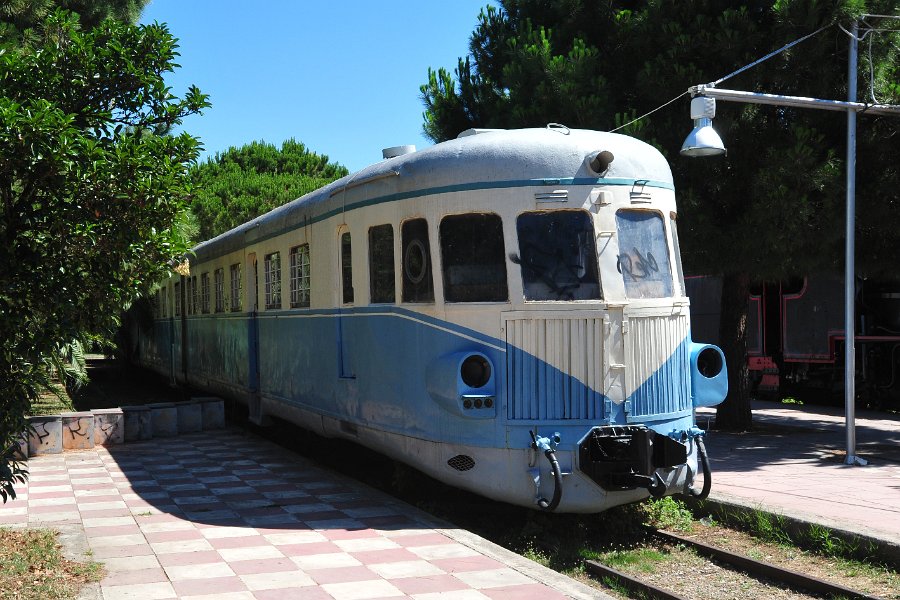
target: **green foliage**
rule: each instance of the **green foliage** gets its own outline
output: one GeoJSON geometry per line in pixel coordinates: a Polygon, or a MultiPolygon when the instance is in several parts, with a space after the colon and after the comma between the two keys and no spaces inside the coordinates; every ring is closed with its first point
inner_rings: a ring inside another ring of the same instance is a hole
{"type": "Polygon", "coordinates": [[[191,177],[195,188],[191,205],[192,212],[196,219],[199,239],[209,239],[348,174],[346,167],[330,162],[328,157],[310,151],[301,143],[289,138],[278,150],[274,145],[259,141],[237,148],[232,148],[192,168],[191,177]]]}
{"type": "Polygon", "coordinates": [[[14,442],[0,452],[0,499],[3,503],[16,498],[15,484],[24,483],[27,479],[28,471],[24,463],[20,462],[17,458],[18,444],[14,442]]]}
{"type": "Polygon", "coordinates": [[[777,515],[761,510],[752,510],[744,512],[737,512],[725,515],[725,520],[746,531],[755,537],[767,542],[787,546],[793,545],[786,520],[783,515],[777,515]]]}
{"type": "Polygon", "coordinates": [[[660,529],[686,532],[692,530],[694,521],[693,515],[683,502],[671,496],[667,496],[659,499],[651,499],[645,502],[642,506],[646,516],[647,525],[660,529]]]}
{"type": "Polygon", "coordinates": [[[78,389],[88,382],[87,365],[83,346],[80,340],[74,339],[67,343],[58,345],[56,351],[45,357],[45,363],[56,376],[60,384],[65,388],[78,389]]]}
{"type": "Polygon", "coordinates": [[[0,44],[31,45],[38,43],[43,36],[44,21],[57,9],[64,9],[79,14],[81,26],[86,29],[92,28],[100,24],[104,19],[110,18],[125,22],[136,23],[143,8],[150,0],[0,0],[0,44]]]}
{"type": "MultiPolygon", "coordinates": [[[[55,12],[44,22],[45,37],[34,47],[7,48],[0,56],[0,270],[0,452],[6,465],[8,450],[24,428],[24,414],[49,380],[45,363],[62,345],[85,334],[110,329],[119,311],[166,274],[171,260],[186,251],[187,242],[174,227],[189,191],[188,166],[198,155],[198,141],[187,134],[175,136],[160,134],[208,105],[207,98],[192,86],[183,99],[173,95],[162,76],[175,67],[177,43],[164,25],[134,26],[110,20],[83,32],[75,14],[55,12]]],[[[0,487],[8,488],[10,472],[0,473],[0,487]]]]}

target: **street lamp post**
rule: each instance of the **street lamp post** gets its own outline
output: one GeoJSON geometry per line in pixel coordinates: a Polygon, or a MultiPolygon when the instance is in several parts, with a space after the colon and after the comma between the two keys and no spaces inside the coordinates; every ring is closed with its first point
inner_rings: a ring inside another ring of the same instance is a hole
{"type": "MultiPolygon", "coordinates": [[[[856,111],[847,109],[846,193],[845,244],[845,361],[844,383],[846,452],[845,465],[866,465],[866,460],[856,456],[855,406],[855,375],[856,369],[855,340],[855,209],[856,163],[856,111]]],[[[857,98],[858,23],[854,21],[851,26],[850,45],[848,60],[848,101],[855,102],[857,98]]]]}
{"type": "Polygon", "coordinates": [[[845,264],[845,385],[846,454],[845,465],[864,465],[868,462],[856,455],[855,416],[855,211],[856,155],[856,115],[860,112],[875,115],[900,115],[900,106],[892,105],[860,103],[856,101],[857,89],[858,23],[854,21],[851,28],[848,68],[848,101],[840,101],[739,91],[716,88],[714,84],[693,86],[687,91],[692,95],[691,114],[695,126],[683,144],[681,154],[691,157],[719,155],[725,153],[725,148],[719,136],[712,128],[712,120],[715,115],[716,100],[798,107],[847,112],[846,219],[845,264]]]}

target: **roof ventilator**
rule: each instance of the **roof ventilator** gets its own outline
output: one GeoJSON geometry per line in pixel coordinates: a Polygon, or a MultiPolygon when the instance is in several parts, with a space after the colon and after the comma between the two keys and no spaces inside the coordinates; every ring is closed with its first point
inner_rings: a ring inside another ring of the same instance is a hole
{"type": "Polygon", "coordinates": [[[588,166],[591,170],[599,175],[606,173],[614,159],[614,154],[609,151],[606,150],[595,153],[597,154],[588,157],[588,166]]]}
{"type": "Polygon", "coordinates": [[[402,145],[398,146],[383,149],[382,151],[383,159],[390,159],[416,152],[416,145],[402,145]]]}

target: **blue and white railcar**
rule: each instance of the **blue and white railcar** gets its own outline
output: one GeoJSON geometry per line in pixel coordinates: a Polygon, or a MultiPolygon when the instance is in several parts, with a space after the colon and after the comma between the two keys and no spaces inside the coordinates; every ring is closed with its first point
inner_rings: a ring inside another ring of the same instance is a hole
{"type": "Polygon", "coordinates": [[[544,129],[472,131],[424,150],[391,157],[195,247],[188,273],[170,279],[158,293],[154,334],[142,340],[142,361],[178,380],[248,403],[253,418],[280,417],[323,435],[350,438],[450,484],[505,502],[567,512],[594,512],[654,495],[690,492],[703,448],[693,409],[721,402],[726,386],[724,362],[719,348],[692,343],[676,230],[676,202],[670,169],[659,151],[628,136],[550,126],[544,129]]]}

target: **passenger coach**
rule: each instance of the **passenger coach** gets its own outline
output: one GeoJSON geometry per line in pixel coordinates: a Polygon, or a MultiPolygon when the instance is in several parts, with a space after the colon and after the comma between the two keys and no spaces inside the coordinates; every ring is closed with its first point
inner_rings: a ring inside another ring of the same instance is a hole
{"type": "Polygon", "coordinates": [[[709,472],[693,409],[718,404],[726,393],[724,362],[718,347],[692,343],[676,228],[677,212],[670,168],[661,154],[647,144],[622,135],[549,126],[545,129],[472,131],[423,151],[395,155],[195,247],[187,274],[173,276],[156,292],[154,330],[141,338],[141,361],[175,380],[247,403],[255,421],[276,415],[322,435],[350,438],[455,486],[510,503],[569,512],[594,512],[654,495],[708,492],[709,472]],[[706,470],[702,492],[691,488],[699,464],[706,470]]]}

